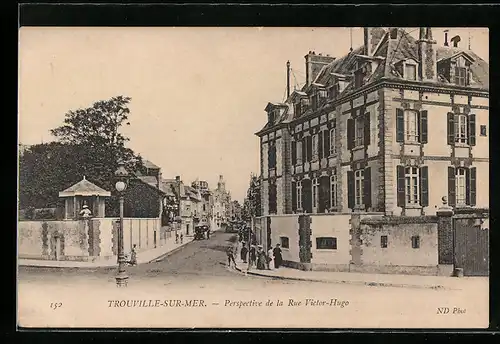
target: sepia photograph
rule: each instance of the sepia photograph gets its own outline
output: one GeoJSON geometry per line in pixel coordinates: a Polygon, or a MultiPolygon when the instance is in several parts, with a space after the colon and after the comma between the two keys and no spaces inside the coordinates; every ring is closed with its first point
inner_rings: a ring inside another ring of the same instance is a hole
{"type": "Polygon", "coordinates": [[[17,276],[17,328],[223,329],[240,328],[362,329],[366,328],[485,329],[489,324],[489,30],[475,27],[30,27],[19,28],[17,276]]]}

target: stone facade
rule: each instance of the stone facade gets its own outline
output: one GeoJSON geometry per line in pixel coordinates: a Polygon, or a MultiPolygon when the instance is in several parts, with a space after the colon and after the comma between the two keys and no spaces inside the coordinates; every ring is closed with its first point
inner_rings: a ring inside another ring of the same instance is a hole
{"type": "Polygon", "coordinates": [[[438,47],[433,39],[431,28],[421,28],[419,40],[415,40],[398,28],[379,29],[367,28],[364,46],[339,59],[332,58],[319,70],[312,68],[316,59],[322,63],[328,60],[311,53],[306,58],[310,81],[299,91],[294,91],[283,104],[269,103],[266,108],[268,123],[256,134],[261,139],[261,194],[263,215],[300,213],[339,212],[381,212],[389,216],[434,216],[443,196],[447,196],[452,207],[489,207],[489,162],[488,139],[489,95],[488,64],[472,52],[456,48],[438,47]],[[463,79],[455,78],[455,68],[461,73],[466,73],[463,79]],[[276,147],[276,163],[272,159],[274,151],[276,147]],[[276,202],[278,207],[269,207],[276,202]]]}

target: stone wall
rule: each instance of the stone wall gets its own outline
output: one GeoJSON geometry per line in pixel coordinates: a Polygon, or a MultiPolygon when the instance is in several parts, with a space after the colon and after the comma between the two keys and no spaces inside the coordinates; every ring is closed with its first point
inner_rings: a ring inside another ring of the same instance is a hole
{"type": "Polygon", "coordinates": [[[256,241],[267,248],[267,233],[269,229],[272,246],[286,238],[289,246],[283,248],[284,266],[305,270],[342,271],[378,273],[400,273],[426,275],[451,275],[452,269],[448,257],[453,246],[452,223],[452,213],[445,212],[441,207],[438,216],[386,216],[381,213],[349,213],[272,215],[259,218],[260,229],[256,241]]]}
{"type": "MultiPolygon", "coordinates": [[[[91,261],[116,258],[118,247],[118,218],[93,218],[89,220],[45,221],[18,221],[18,257],[32,259],[65,260],[91,261]]],[[[164,245],[166,240],[160,234],[160,220],[156,218],[147,219],[143,218],[124,218],[124,249],[126,254],[130,253],[132,246],[136,243],[138,252],[144,251],[164,245]]]]}

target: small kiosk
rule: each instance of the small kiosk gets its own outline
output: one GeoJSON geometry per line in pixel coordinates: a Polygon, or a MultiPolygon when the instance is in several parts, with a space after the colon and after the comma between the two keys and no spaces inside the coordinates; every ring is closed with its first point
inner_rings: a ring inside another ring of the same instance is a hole
{"type": "Polygon", "coordinates": [[[82,180],[74,185],[59,193],[59,197],[65,199],[65,219],[76,219],[79,217],[79,213],[85,204],[88,206],[92,213],[92,217],[105,217],[105,198],[111,196],[111,192],[105,190],[87,180],[84,175],[82,180]]]}

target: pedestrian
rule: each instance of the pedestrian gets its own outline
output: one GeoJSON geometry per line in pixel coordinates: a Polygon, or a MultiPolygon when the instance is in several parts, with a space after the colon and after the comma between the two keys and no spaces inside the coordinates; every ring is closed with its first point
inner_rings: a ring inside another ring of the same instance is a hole
{"type": "Polygon", "coordinates": [[[90,210],[86,204],[84,205],[83,205],[82,209],[79,213],[80,217],[84,218],[82,219],[87,219],[91,217],[92,215],[91,211],[90,210]]]}
{"type": "Polygon", "coordinates": [[[247,258],[248,250],[245,244],[245,242],[242,242],[243,245],[241,249],[241,258],[244,263],[247,263],[247,258]]]}
{"type": "Polygon", "coordinates": [[[249,252],[249,259],[250,265],[251,267],[255,265],[256,265],[256,249],[255,245],[251,245],[249,252]]]}
{"type": "Polygon", "coordinates": [[[178,244],[179,240],[179,235],[180,234],[176,233],[175,238],[175,243],[178,244]]]}
{"type": "Polygon", "coordinates": [[[129,265],[133,265],[131,266],[137,265],[137,257],[136,248],[136,244],[134,244],[132,249],[131,252],[130,258],[129,265]]]}
{"type": "Polygon", "coordinates": [[[180,237],[180,242],[182,245],[183,241],[183,235],[181,232],[180,237]]]}
{"type": "Polygon", "coordinates": [[[270,247],[267,253],[267,269],[270,270],[272,269],[273,263],[273,250],[271,244],[270,247]]]}
{"type": "Polygon", "coordinates": [[[274,249],[273,251],[274,259],[274,265],[277,270],[281,265],[283,260],[282,257],[282,251],[280,247],[280,246],[279,242],[274,249]]]}
{"type": "Polygon", "coordinates": [[[228,245],[227,249],[226,250],[227,255],[228,259],[228,267],[231,267],[231,262],[233,263],[234,267],[236,267],[236,263],[234,258],[234,254],[233,247],[232,245],[228,245]]]}
{"type": "Polygon", "coordinates": [[[267,263],[266,265],[267,256],[263,249],[262,245],[258,245],[257,254],[257,269],[260,270],[265,270],[267,263]]]}
{"type": "Polygon", "coordinates": [[[208,228],[207,231],[207,239],[210,239],[210,228],[208,228]]]}

